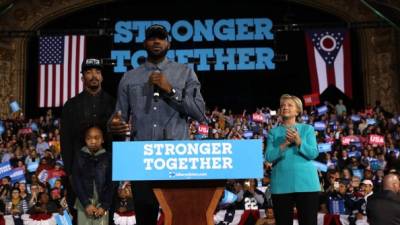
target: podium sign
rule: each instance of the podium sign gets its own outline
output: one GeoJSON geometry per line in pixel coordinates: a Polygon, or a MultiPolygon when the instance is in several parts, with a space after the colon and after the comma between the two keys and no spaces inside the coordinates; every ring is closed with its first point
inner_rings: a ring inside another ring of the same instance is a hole
{"type": "Polygon", "coordinates": [[[114,181],[125,180],[198,180],[259,178],[263,178],[263,165],[262,140],[258,139],[251,140],[208,140],[186,141],[144,141],[122,142],[113,142],[113,162],[112,175],[114,181]]]}

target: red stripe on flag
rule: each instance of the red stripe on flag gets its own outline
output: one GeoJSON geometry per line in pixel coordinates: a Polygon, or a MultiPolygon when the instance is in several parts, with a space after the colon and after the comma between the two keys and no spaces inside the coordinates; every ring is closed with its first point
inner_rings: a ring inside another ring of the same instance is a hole
{"type": "Polygon", "coordinates": [[[53,72],[52,70],[52,93],[51,93],[53,97],[52,98],[52,105],[50,106],[55,106],[56,104],[56,66],[55,64],[52,68],[53,72]]]}
{"type": "Polygon", "coordinates": [[[345,94],[350,98],[352,98],[352,85],[351,66],[351,62],[350,43],[350,33],[348,32],[346,32],[344,39],[343,45],[344,63],[344,80],[345,94]]]}
{"type": "MultiPolygon", "coordinates": [[[[64,78],[66,74],[65,73],[64,65],[65,61],[62,65],[61,63],[61,69],[60,86],[60,106],[63,106],[64,104],[64,78]]],[[[67,36],[64,37],[64,42],[65,42],[68,40],[67,36]]],[[[64,52],[66,51],[65,47],[65,43],[64,44],[64,52]]]]}
{"type": "Polygon", "coordinates": [[[317,72],[315,58],[314,51],[314,47],[310,36],[306,33],[305,34],[305,35],[307,51],[309,69],[311,85],[311,92],[315,93],[313,92],[319,93],[318,77],[317,72]]]}
{"type": "Polygon", "coordinates": [[[63,106],[64,102],[63,103],[64,99],[64,75],[65,77],[64,70],[64,66],[61,66],[60,69],[60,91],[59,89],[60,93],[60,106],[63,106]]]}
{"type": "Polygon", "coordinates": [[[327,65],[329,64],[326,65],[327,75],[328,87],[330,86],[328,85],[332,85],[336,86],[335,76],[335,72],[334,65],[327,65]]]}
{"type": "Polygon", "coordinates": [[[49,103],[48,105],[48,97],[47,97],[49,89],[48,86],[48,67],[46,64],[45,68],[45,72],[44,75],[45,73],[44,87],[45,91],[44,92],[44,107],[48,107],[49,103]]]}

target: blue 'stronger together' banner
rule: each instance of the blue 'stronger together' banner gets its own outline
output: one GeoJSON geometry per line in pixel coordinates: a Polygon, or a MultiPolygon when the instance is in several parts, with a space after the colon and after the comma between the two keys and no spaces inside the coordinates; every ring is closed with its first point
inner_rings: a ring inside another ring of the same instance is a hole
{"type": "Polygon", "coordinates": [[[191,179],[195,180],[210,179],[230,179],[263,178],[263,165],[262,140],[258,139],[250,140],[212,140],[190,141],[155,141],[113,142],[113,181],[124,180],[186,180],[191,179]]]}
{"type": "Polygon", "coordinates": [[[274,41],[273,24],[269,18],[236,18],[214,19],[209,18],[202,20],[180,20],[176,21],[158,20],[134,20],[130,21],[124,20],[116,21],[115,25],[113,46],[116,48],[111,51],[111,59],[115,60],[114,73],[124,73],[128,69],[124,63],[126,60],[130,61],[133,68],[138,68],[140,65],[140,60],[148,56],[145,50],[130,51],[142,45],[145,40],[145,30],[153,24],[158,24],[164,26],[169,32],[169,40],[175,43],[188,43],[188,46],[196,46],[192,43],[200,42],[204,48],[200,48],[192,49],[188,48],[180,49],[170,49],[167,53],[166,57],[182,64],[186,64],[197,71],[214,71],[272,70],[276,69],[274,60],[275,54],[273,48],[264,46],[270,41],[274,41]],[[244,42],[253,42],[252,46],[245,47],[235,46],[234,42],[244,42]],[[207,58],[215,58],[215,63],[212,65],[208,62],[207,58]],[[229,43],[229,48],[227,48],[225,43],[229,43]]]}
{"type": "Polygon", "coordinates": [[[0,166],[0,179],[4,177],[8,176],[12,173],[12,169],[10,163],[11,162],[3,162],[5,163],[1,163],[0,166]]]}

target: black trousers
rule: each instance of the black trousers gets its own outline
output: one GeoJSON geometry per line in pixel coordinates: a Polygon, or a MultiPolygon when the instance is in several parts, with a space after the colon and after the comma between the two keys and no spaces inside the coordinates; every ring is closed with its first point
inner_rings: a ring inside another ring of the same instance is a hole
{"type": "Polygon", "coordinates": [[[136,218],[136,225],[157,225],[157,219],[159,211],[159,205],[152,188],[152,183],[143,181],[136,181],[132,183],[133,191],[133,196],[136,218]]]}
{"type": "Polygon", "coordinates": [[[134,201],[135,207],[136,225],[157,225],[157,220],[159,209],[159,205],[157,204],[151,204],[140,202],[134,201]]]}
{"type": "Polygon", "coordinates": [[[293,210],[294,206],[296,206],[299,225],[317,225],[317,216],[319,205],[319,192],[298,192],[300,193],[278,194],[273,194],[272,197],[273,205],[273,209],[276,221],[276,225],[293,225],[293,210]]]}

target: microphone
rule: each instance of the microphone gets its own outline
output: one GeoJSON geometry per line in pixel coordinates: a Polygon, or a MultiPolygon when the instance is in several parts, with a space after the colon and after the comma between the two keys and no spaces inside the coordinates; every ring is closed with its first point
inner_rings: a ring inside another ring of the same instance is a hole
{"type": "Polygon", "coordinates": [[[202,111],[198,105],[195,99],[196,99],[197,93],[197,88],[194,88],[193,91],[193,99],[194,103],[196,106],[198,110],[207,124],[210,124],[210,122],[203,112],[202,111]]]}
{"type": "MultiPolygon", "coordinates": [[[[158,86],[154,85],[153,85],[153,97],[155,102],[158,102],[160,96],[160,92],[158,86]]],[[[161,73],[162,72],[158,69],[157,69],[153,72],[157,73],[161,73]]]]}

